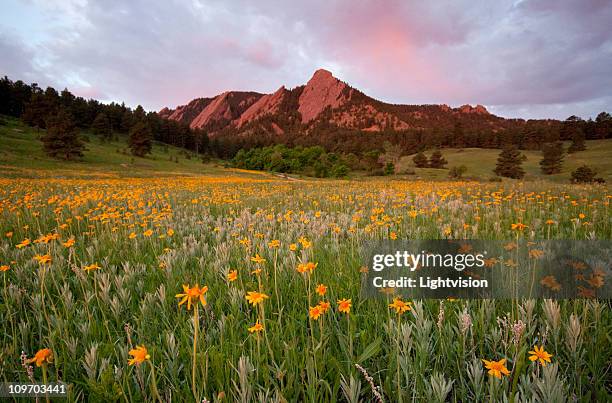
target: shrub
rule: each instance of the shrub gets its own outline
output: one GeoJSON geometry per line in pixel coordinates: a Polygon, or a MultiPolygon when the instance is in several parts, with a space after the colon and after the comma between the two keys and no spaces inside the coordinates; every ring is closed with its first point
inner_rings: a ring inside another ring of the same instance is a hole
{"type": "Polygon", "coordinates": [[[587,165],[583,165],[571,173],[571,181],[574,183],[591,183],[595,182],[600,183],[604,183],[605,181],[602,177],[596,178],[596,171],[587,165]]]}
{"type": "Polygon", "coordinates": [[[349,171],[348,167],[342,163],[337,163],[331,168],[330,172],[330,176],[338,178],[345,177],[346,177],[349,171]]]}
{"type": "Polygon", "coordinates": [[[463,175],[467,170],[467,168],[463,165],[459,166],[455,166],[451,167],[448,176],[452,179],[461,179],[463,175]]]}
{"type": "Polygon", "coordinates": [[[395,172],[395,165],[391,162],[387,162],[384,168],[384,175],[393,175],[395,172]]]}

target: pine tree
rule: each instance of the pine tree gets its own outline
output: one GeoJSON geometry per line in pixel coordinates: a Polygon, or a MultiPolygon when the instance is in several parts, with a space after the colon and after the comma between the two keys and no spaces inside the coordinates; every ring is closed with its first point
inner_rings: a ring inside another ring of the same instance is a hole
{"type": "Polygon", "coordinates": [[[51,157],[70,160],[84,156],[82,152],[84,147],[79,137],[79,133],[71,115],[62,108],[58,113],[49,117],[46,123],[47,128],[46,132],[41,138],[45,152],[51,157]]]}
{"type": "Polygon", "coordinates": [[[120,128],[121,132],[125,133],[129,133],[129,132],[132,127],[134,123],[133,115],[132,114],[131,110],[126,110],[122,115],[120,128]]]}
{"type": "Polygon", "coordinates": [[[612,117],[609,113],[605,112],[601,112],[596,118],[595,123],[595,134],[596,138],[603,139],[607,138],[612,137],[612,117]]]}
{"type": "Polygon", "coordinates": [[[560,173],[564,158],[564,150],[562,142],[555,142],[553,143],[547,143],[543,145],[542,150],[543,157],[539,164],[540,164],[541,170],[544,174],[549,175],[553,174],[560,173]]]}
{"type": "Polygon", "coordinates": [[[465,147],[465,136],[462,124],[460,124],[462,123],[457,121],[454,126],[452,143],[455,148],[460,148],[460,149],[465,147]]]}
{"type": "Polygon", "coordinates": [[[147,124],[141,121],[137,123],[130,129],[129,136],[129,146],[133,155],[141,157],[145,155],[150,153],[152,148],[152,135],[151,130],[147,124]]]}
{"type": "Polygon", "coordinates": [[[112,135],[112,131],[110,119],[108,117],[104,112],[100,112],[96,117],[91,125],[91,129],[94,134],[100,136],[103,140],[107,141],[111,139],[112,135]]]}
{"type": "Polygon", "coordinates": [[[525,173],[521,165],[526,158],[514,145],[507,144],[499,155],[494,173],[499,176],[517,179],[523,178],[525,173]]]}
{"type": "Polygon", "coordinates": [[[34,92],[29,101],[25,106],[25,109],[22,118],[28,125],[38,128],[46,128],[46,121],[53,112],[49,107],[46,101],[44,93],[40,92],[34,92]]]}
{"type": "Polygon", "coordinates": [[[439,150],[435,150],[430,157],[429,162],[429,166],[432,168],[444,168],[447,164],[448,162],[443,158],[442,154],[439,150]]]}
{"type": "Polygon", "coordinates": [[[580,128],[576,128],[573,133],[572,138],[572,142],[567,152],[572,153],[580,151],[584,151],[586,149],[585,142],[585,136],[584,131],[580,128]]]}
{"type": "Polygon", "coordinates": [[[428,165],[428,160],[426,156],[421,152],[419,152],[413,159],[413,161],[416,167],[423,168],[427,167],[428,165]]]}

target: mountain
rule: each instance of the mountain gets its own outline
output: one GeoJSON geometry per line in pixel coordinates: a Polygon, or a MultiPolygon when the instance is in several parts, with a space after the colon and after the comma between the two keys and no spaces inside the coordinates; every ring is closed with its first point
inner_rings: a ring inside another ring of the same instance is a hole
{"type": "Polygon", "coordinates": [[[254,104],[265,95],[254,92],[247,92],[229,91],[212,98],[199,98],[192,101],[189,104],[177,107],[175,110],[163,109],[158,113],[161,117],[181,122],[187,124],[192,128],[202,128],[208,125],[224,126],[233,123],[238,119],[254,104]]]}
{"type": "MultiPolygon", "coordinates": [[[[295,143],[324,144],[320,141],[302,139],[306,137],[325,138],[325,146],[341,139],[358,138],[361,143],[364,135],[384,134],[386,139],[395,132],[404,136],[408,133],[419,136],[440,132],[447,136],[451,133],[469,137],[500,137],[499,133],[525,131],[527,126],[532,131],[548,131],[559,126],[559,122],[554,120],[527,121],[520,119],[507,119],[493,115],[482,105],[464,105],[454,108],[447,105],[407,105],[386,103],[372,98],[335,77],[328,70],[318,69],[306,84],[289,90],[283,86],[271,94],[262,94],[255,92],[227,91],[212,98],[199,98],[174,109],[163,108],[158,114],[163,118],[173,120],[207,132],[210,138],[249,138],[249,143],[295,143]]],[[[453,139],[441,142],[443,147],[453,139]]]]}

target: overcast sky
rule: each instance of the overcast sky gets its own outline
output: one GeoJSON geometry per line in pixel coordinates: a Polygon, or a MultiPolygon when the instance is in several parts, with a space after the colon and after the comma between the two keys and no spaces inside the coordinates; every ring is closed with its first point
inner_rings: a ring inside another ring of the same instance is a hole
{"type": "Polygon", "coordinates": [[[282,85],[291,88],[305,83],[317,68],[325,68],[344,81],[377,99],[394,103],[484,104],[491,112],[507,117],[564,119],[573,113],[588,119],[603,110],[612,111],[612,0],[550,0],[501,1],[480,0],[424,1],[344,1],[322,0],[297,1],[113,0],[94,1],[80,0],[2,0],[0,19],[0,74],[45,86],[66,87],[78,95],[106,101],[123,101],[132,106],[139,104],[150,110],[183,104],[196,97],[212,96],[227,90],[251,90],[270,93],[282,85]]]}

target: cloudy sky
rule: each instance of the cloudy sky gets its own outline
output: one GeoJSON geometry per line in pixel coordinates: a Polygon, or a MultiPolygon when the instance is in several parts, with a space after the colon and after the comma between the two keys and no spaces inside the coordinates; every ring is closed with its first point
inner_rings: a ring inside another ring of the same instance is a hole
{"type": "Polygon", "coordinates": [[[305,83],[317,68],[325,68],[344,81],[378,99],[395,103],[445,103],[452,106],[481,103],[500,116],[531,118],[565,118],[574,113],[588,119],[603,110],[612,110],[612,0],[502,0],[402,1],[320,0],[298,1],[167,0],[161,1],[127,0],[2,0],[0,19],[0,74],[45,86],[66,87],[81,96],[142,106],[150,110],[183,104],[196,97],[211,96],[230,89],[272,92],[282,85],[293,87],[305,83]]]}

